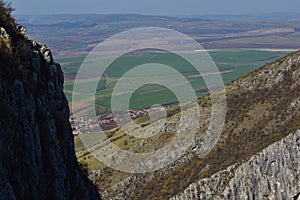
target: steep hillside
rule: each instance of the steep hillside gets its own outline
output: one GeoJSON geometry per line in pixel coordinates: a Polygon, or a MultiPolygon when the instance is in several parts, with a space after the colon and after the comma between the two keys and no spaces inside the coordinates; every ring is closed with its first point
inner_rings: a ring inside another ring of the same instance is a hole
{"type": "MultiPolygon", "coordinates": [[[[189,185],[237,163],[243,162],[273,143],[285,137],[290,133],[300,129],[300,52],[296,52],[267,65],[253,72],[242,77],[226,86],[227,96],[227,114],[224,128],[217,144],[209,154],[203,158],[199,158],[197,150],[205,143],[197,140],[195,144],[188,153],[172,165],[153,173],[131,175],[122,173],[103,167],[99,170],[107,174],[98,173],[99,176],[92,177],[97,185],[103,184],[108,186],[102,194],[107,199],[116,199],[120,198],[133,199],[166,199],[184,191],[189,185]],[[123,178],[124,180],[116,184],[116,177],[123,178]]],[[[200,122],[201,129],[198,134],[200,137],[206,130],[210,112],[210,99],[207,97],[199,100],[203,115],[200,122]]],[[[122,145],[127,138],[117,131],[110,139],[125,149],[133,149],[140,148],[143,141],[139,142],[133,139],[129,139],[126,145],[122,145]]],[[[84,158],[88,164],[89,160],[86,153],[79,155],[80,159],[84,158]]],[[[170,120],[176,120],[176,113],[170,120]]],[[[147,140],[152,143],[157,141],[147,140]]],[[[166,141],[164,138],[159,141],[166,141]]]]}
{"type": "Polygon", "coordinates": [[[205,178],[196,183],[191,184],[183,193],[169,200],[187,200],[191,199],[195,200],[210,199],[214,200],[217,199],[300,199],[300,159],[300,132],[299,130],[279,141],[274,143],[256,155],[252,157],[247,161],[241,164],[236,164],[231,166],[226,169],[215,174],[208,178],[205,178]]]}
{"type": "Polygon", "coordinates": [[[97,188],[85,177],[84,172],[79,169],[74,151],[74,144],[73,137],[69,122],[69,112],[68,103],[63,92],[63,84],[64,80],[60,65],[54,62],[50,51],[46,46],[27,39],[25,35],[25,28],[16,24],[10,14],[11,9],[5,7],[4,3],[0,1],[0,89],[0,155],[1,159],[0,166],[0,199],[6,200],[15,199],[100,199],[97,188]]]}

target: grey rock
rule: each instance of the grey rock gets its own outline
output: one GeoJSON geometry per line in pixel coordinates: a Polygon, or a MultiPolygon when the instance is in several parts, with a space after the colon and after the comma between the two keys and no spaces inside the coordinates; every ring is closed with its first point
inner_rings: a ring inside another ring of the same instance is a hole
{"type": "Polygon", "coordinates": [[[48,47],[44,44],[40,45],[38,46],[40,46],[39,50],[41,54],[42,54],[44,59],[49,63],[51,64],[53,63],[53,59],[52,54],[50,49],[48,49],[48,47]]]}
{"type": "Polygon", "coordinates": [[[7,34],[6,30],[2,27],[0,27],[0,39],[6,42],[3,44],[1,44],[1,40],[0,43],[0,45],[3,45],[7,46],[9,49],[10,45],[10,39],[9,34],[7,34]]]}
{"type": "Polygon", "coordinates": [[[300,189],[300,131],[298,130],[285,138],[271,145],[242,164],[236,164],[207,178],[201,180],[196,183],[191,184],[184,192],[170,199],[170,200],[207,199],[226,199],[230,200],[239,199],[264,199],[268,200],[283,199],[299,199],[300,189]]]}
{"type": "Polygon", "coordinates": [[[25,37],[27,29],[23,26],[19,24],[18,23],[17,28],[20,34],[24,35],[25,37]]]}

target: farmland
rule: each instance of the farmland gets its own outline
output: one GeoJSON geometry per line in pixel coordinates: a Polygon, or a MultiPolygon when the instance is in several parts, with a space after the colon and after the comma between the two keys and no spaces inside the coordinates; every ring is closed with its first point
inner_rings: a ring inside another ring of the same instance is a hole
{"type": "MultiPolygon", "coordinates": [[[[235,20],[224,16],[220,17],[215,16],[212,18],[208,16],[196,17],[179,17],[157,16],[133,15],[67,15],[17,16],[18,21],[26,26],[28,30],[28,34],[32,39],[45,42],[51,49],[56,61],[61,63],[65,76],[65,92],[69,101],[72,101],[73,84],[77,71],[86,57],[98,44],[117,33],[135,28],[152,27],[158,27],[172,29],[186,34],[198,42],[206,49],[217,65],[225,84],[243,75],[256,69],[266,63],[271,62],[293,50],[299,49],[300,33],[300,23],[290,18],[280,21],[258,16],[254,18],[235,20]]],[[[99,110],[110,111],[111,94],[115,85],[123,74],[134,67],[147,62],[158,62],[172,67],[187,78],[199,98],[207,93],[207,88],[203,80],[192,67],[170,54],[157,54],[157,52],[147,52],[140,56],[131,56],[116,60],[106,71],[106,76],[98,84],[95,103],[99,110]]],[[[174,94],[165,88],[153,84],[141,87],[133,94],[130,104],[131,108],[138,109],[156,104],[166,104],[177,101],[174,94]]],[[[80,74],[80,79],[89,79],[96,74],[80,74]]],[[[276,16],[276,19],[284,16],[276,16]]]]}
{"type": "MultiPolygon", "coordinates": [[[[154,63],[157,62],[171,66],[187,78],[199,98],[200,97],[206,95],[208,91],[205,83],[203,79],[193,67],[181,59],[176,59],[176,55],[169,53],[145,52],[141,55],[135,57],[129,56],[118,59],[106,70],[106,77],[101,79],[97,87],[96,99],[95,103],[97,108],[100,108],[110,112],[111,103],[110,105],[112,91],[119,78],[125,73],[131,69],[146,62],[154,63]]],[[[230,50],[213,50],[208,52],[216,64],[220,72],[225,85],[226,84],[239,77],[256,69],[266,63],[271,62],[287,54],[287,51],[274,51],[260,50],[234,49],[230,50]]],[[[148,84],[137,89],[131,98],[130,105],[130,109],[141,109],[156,104],[169,104],[177,101],[177,100],[174,94],[166,88],[155,84],[148,84]]],[[[77,56],[79,57],[63,58],[56,59],[61,64],[65,75],[65,92],[69,101],[71,100],[75,75],[82,63],[85,57],[83,56],[77,56]]],[[[82,77],[88,79],[88,75],[82,77]]]]}

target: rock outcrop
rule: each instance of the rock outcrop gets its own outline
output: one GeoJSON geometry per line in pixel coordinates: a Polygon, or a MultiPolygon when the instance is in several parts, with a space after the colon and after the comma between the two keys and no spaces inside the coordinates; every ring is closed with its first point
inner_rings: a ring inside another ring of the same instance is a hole
{"type": "Polygon", "coordinates": [[[271,145],[258,154],[253,156],[247,161],[241,164],[236,164],[207,178],[201,180],[196,183],[191,184],[184,192],[170,199],[170,200],[207,199],[269,199],[300,199],[299,195],[300,191],[300,159],[300,130],[271,145]]]}
{"type": "MultiPolygon", "coordinates": [[[[6,200],[15,199],[96,199],[100,198],[96,187],[87,179],[84,173],[79,167],[75,156],[73,136],[69,122],[69,110],[68,103],[63,92],[64,77],[60,65],[54,62],[49,49],[44,46],[29,40],[24,35],[25,28],[18,26],[14,22],[9,13],[1,13],[4,17],[0,19],[1,32],[0,55],[0,155],[1,159],[0,164],[0,199],[6,200]]],[[[5,10],[4,4],[0,2],[1,11],[5,10]]]]}

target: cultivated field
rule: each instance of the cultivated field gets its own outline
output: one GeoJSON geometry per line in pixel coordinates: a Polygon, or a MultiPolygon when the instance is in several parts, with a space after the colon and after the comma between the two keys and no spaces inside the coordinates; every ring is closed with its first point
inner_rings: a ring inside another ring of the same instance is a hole
{"type": "MultiPolygon", "coordinates": [[[[152,63],[158,62],[172,67],[185,76],[192,86],[198,97],[206,95],[208,91],[202,76],[212,76],[216,75],[207,73],[200,75],[192,66],[181,59],[178,59],[177,56],[170,53],[148,52],[144,52],[143,54],[136,56],[125,56],[118,59],[105,71],[105,76],[101,78],[97,88],[96,99],[96,107],[101,110],[110,111],[111,103],[110,105],[112,91],[115,85],[123,74],[136,66],[149,62],[152,63]]],[[[226,84],[256,69],[266,63],[271,62],[287,54],[287,51],[248,50],[246,49],[237,49],[233,50],[213,50],[208,52],[216,64],[220,72],[225,85],[226,84]]],[[[151,106],[155,104],[169,104],[177,101],[176,97],[171,91],[164,87],[152,84],[148,84],[138,89],[131,98],[130,105],[130,109],[140,109],[151,106]]],[[[65,74],[65,92],[70,103],[73,89],[73,83],[77,71],[85,57],[81,56],[80,57],[66,58],[60,58],[56,60],[60,63],[65,74]]],[[[83,74],[78,76],[82,80],[96,77],[95,74],[83,74]]],[[[116,94],[120,96],[125,94],[116,94]]]]}

